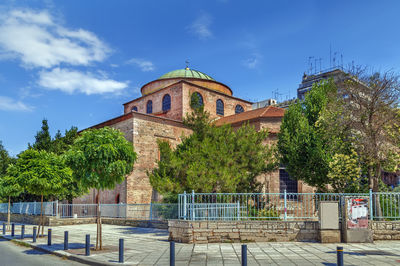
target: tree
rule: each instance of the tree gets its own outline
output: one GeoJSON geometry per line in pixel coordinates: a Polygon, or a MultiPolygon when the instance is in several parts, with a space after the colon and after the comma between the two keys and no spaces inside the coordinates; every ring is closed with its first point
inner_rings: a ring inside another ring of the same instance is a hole
{"type": "Polygon", "coordinates": [[[78,137],[77,128],[78,127],[72,127],[68,130],[66,130],[64,136],[61,134],[60,130],[58,130],[55,136],[52,140],[50,145],[49,150],[59,155],[64,153],[69,150],[69,149],[74,142],[74,140],[78,137]]]}
{"type": "MultiPolygon", "coordinates": [[[[314,84],[310,92],[307,93],[304,101],[300,101],[290,105],[284,116],[278,136],[278,148],[281,164],[285,166],[291,177],[297,179],[302,180],[322,191],[326,191],[328,184],[332,185],[336,192],[341,189],[343,184],[347,184],[347,181],[342,179],[343,175],[336,175],[335,168],[340,167],[334,162],[343,156],[348,156],[352,155],[352,148],[350,140],[349,129],[338,122],[338,117],[343,117],[342,104],[342,99],[337,97],[337,89],[332,79],[314,84]]],[[[353,161],[348,161],[352,165],[340,165],[345,168],[354,166],[353,161]]]]}
{"type": "MultiPolygon", "coordinates": [[[[35,137],[35,142],[32,146],[34,149],[39,150],[43,150],[50,151],[51,143],[51,137],[49,132],[49,128],[47,119],[43,119],[42,122],[42,126],[40,131],[38,131],[35,137]]],[[[28,145],[30,149],[30,144],[28,144],[28,145]]]]}
{"type": "Polygon", "coordinates": [[[12,163],[15,162],[15,158],[9,156],[9,154],[2,144],[1,140],[0,143],[0,177],[6,175],[8,166],[12,163]]]}
{"type": "Polygon", "coordinates": [[[10,166],[7,171],[10,177],[14,178],[16,184],[25,189],[28,193],[41,196],[41,211],[38,234],[39,236],[40,228],[42,229],[42,237],[44,233],[43,204],[43,196],[52,196],[56,197],[62,194],[68,185],[72,180],[72,172],[70,168],[66,166],[62,157],[55,154],[47,152],[44,150],[39,151],[34,149],[28,149],[20,154],[15,164],[10,166]]]}
{"type": "Polygon", "coordinates": [[[114,189],[116,184],[121,183],[132,170],[137,157],[132,144],[126,140],[121,131],[107,127],[99,129],[90,129],[83,132],[76,140],[67,154],[67,160],[74,173],[74,177],[83,188],[89,189],[93,188],[97,190],[97,228],[96,249],[102,249],[102,239],[100,205],[101,198],[100,191],[106,189],[114,189]]]}
{"type": "Polygon", "coordinates": [[[275,165],[274,152],[273,147],[263,144],[269,134],[265,131],[257,132],[254,128],[248,125],[244,125],[236,131],[229,125],[217,127],[210,121],[208,113],[204,112],[202,105],[192,105],[193,112],[186,117],[184,123],[194,131],[190,136],[182,138],[182,142],[173,150],[167,142],[159,141],[160,159],[157,166],[153,171],[148,173],[152,187],[164,195],[181,193],[185,191],[195,190],[197,192],[247,192],[257,190],[260,184],[256,181],[256,176],[273,169],[275,165]]]}
{"type": "Polygon", "coordinates": [[[400,104],[400,89],[399,76],[391,71],[380,73],[370,73],[366,68],[359,67],[350,74],[338,91],[339,97],[345,98],[344,105],[345,115],[341,119],[340,123],[351,129],[353,137],[352,141],[365,169],[369,182],[369,187],[375,192],[379,192],[379,182],[382,178],[382,170],[393,172],[397,170],[400,164],[400,112],[399,108],[400,104]]]}
{"type": "MultiPolygon", "coordinates": [[[[17,181],[18,180],[14,177],[6,175],[2,175],[4,176],[0,176],[0,193],[1,197],[7,197],[8,199],[8,209],[7,222],[8,228],[10,225],[11,215],[11,197],[16,197],[23,192],[23,189],[17,181]]],[[[8,168],[12,168],[12,164],[11,166],[8,168]]]]}

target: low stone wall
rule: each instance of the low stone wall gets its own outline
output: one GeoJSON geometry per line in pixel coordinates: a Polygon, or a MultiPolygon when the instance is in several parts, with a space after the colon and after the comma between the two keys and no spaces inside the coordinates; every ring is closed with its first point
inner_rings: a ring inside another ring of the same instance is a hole
{"type": "Polygon", "coordinates": [[[373,232],[373,239],[376,240],[400,240],[400,221],[373,221],[371,227],[371,228],[373,232]]]}
{"type": "MultiPolygon", "coordinates": [[[[36,216],[20,214],[11,214],[10,217],[11,222],[25,224],[38,224],[39,222],[40,216],[36,216]]],[[[7,221],[7,217],[8,217],[7,213],[0,213],[0,220],[3,221],[7,221]]],[[[45,225],[49,225],[49,217],[44,216],[45,221],[45,225]]]]}
{"type": "Polygon", "coordinates": [[[175,241],[185,243],[208,243],[231,242],[269,242],[276,241],[280,242],[285,241],[318,241],[319,224],[318,221],[196,221],[168,220],[169,230],[169,239],[175,241]]]}
{"type": "MultiPolygon", "coordinates": [[[[168,229],[168,221],[155,221],[139,220],[119,218],[102,218],[102,223],[105,224],[119,225],[137,227],[168,229]]],[[[60,218],[49,216],[44,216],[45,226],[56,226],[71,225],[88,224],[92,224],[96,223],[96,218],[60,218]]],[[[38,224],[39,222],[40,216],[27,215],[19,214],[11,214],[11,222],[17,223],[28,224],[38,224]]],[[[0,213],[0,221],[7,221],[7,214],[0,213]]]]}

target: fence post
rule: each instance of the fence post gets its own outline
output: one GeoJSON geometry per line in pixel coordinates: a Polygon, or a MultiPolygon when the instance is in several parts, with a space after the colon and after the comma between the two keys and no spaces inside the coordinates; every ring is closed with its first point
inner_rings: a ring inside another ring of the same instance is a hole
{"type": "Polygon", "coordinates": [[[21,202],[19,203],[20,209],[19,214],[22,214],[22,203],[21,202]]]}
{"type": "Polygon", "coordinates": [[[370,202],[369,206],[370,210],[370,220],[373,220],[373,196],[372,189],[370,189],[369,192],[369,198],[370,202]]]}
{"type": "Polygon", "coordinates": [[[238,200],[237,205],[237,220],[240,220],[240,203],[238,200]]]}
{"type": "Polygon", "coordinates": [[[195,218],[194,210],[194,206],[195,194],[193,189],[192,192],[192,207],[191,218],[192,222],[195,218]]]}
{"type": "Polygon", "coordinates": [[[152,207],[152,202],[150,202],[150,222],[152,219],[152,209],[153,205],[152,207]]]}
{"type": "Polygon", "coordinates": [[[187,214],[187,200],[186,191],[184,191],[184,199],[183,206],[184,204],[183,209],[184,220],[186,220],[187,214]]]}
{"type": "Polygon", "coordinates": [[[284,193],[284,219],[286,222],[287,218],[287,192],[285,188],[284,193]]]}
{"type": "Polygon", "coordinates": [[[56,206],[56,210],[55,214],[58,219],[58,200],[56,200],[56,204],[55,204],[56,206]]]}
{"type": "Polygon", "coordinates": [[[36,215],[36,201],[34,201],[33,211],[33,215],[36,215]]]}

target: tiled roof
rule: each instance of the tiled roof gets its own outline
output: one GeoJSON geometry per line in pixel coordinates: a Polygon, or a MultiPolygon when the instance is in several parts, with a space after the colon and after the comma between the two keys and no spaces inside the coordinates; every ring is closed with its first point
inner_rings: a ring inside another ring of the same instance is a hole
{"type": "Polygon", "coordinates": [[[268,106],[268,107],[261,108],[229,116],[223,117],[217,120],[215,123],[218,126],[226,124],[232,124],[246,121],[259,118],[281,117],[285,116],[284,115],[285,109],[277,107],[272,106],[268,106]]]}

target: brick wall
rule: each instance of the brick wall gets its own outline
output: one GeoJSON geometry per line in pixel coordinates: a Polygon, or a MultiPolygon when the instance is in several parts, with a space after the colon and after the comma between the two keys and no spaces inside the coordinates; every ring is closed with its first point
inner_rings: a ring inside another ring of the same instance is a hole
{"type": "Polygon", "coordinates": [[[219,98],[224,102],[224,116],[227,116],[235,114],[235,108],[238,103],[243,107],[245,111],[252,110],[251,104],[246,101],[235,98],[219,93],[213,91],[207,90],[201,88],[187,83],[183,83],[182,92],[183,97],[182,104],[183,114],[190,113],[192,110],[190,106],[190,100],[191,96],[194,92],[198,92],[203,96],[204,107],[205,111],[209,112],[212,119],[222,117],[222,116],[216,114],[216,102],[219,98]]]}
{"type": "Polygon", "coordinates": [[[280,242],[285,241],[316,241],[318,238],[319,225],[317,221],[196,221],[168,220],[169,230],[169,238],[174,241],[186,243],[208,243],[231,242],[267,242],[276,241],[280,242]]]}
{"type": "Polygon", "coordinates": [[[169,142],[172,148],[181,142],[181,136],[190,134],[191,130],[187,128],[180,122],[170,120],[156,117],[147,116],[136,112],[133,117],[133,142],[134,148],[138,156],[133,172],[127,177],[127,203],[150,203],[151,200],[157,200],[157,196],[154,192],[151,186],[147,175],[147,171],[150,171],[156,166],[159,159],[159,151],[157,143],[157,140],[163,140],[169,142]]]}

